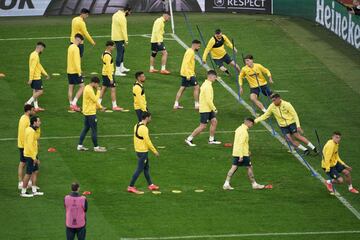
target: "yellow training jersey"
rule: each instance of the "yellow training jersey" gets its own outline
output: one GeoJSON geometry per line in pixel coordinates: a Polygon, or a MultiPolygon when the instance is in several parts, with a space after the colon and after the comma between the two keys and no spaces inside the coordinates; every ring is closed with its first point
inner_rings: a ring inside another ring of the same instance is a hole
{"type": "Polygon", "coordinates": [[[75,35],[79,33],[80,34],[87,39],[90,43],[94,45],[95,42],[94,41],[88,32],[85,21],[84,20],[82,17],[78,16],[79,17],[74,17],[72,20],[71,27],[71,31],[70,42],[74,43],[75,39],[75,35]]]}
{"type": "Polygon", "coordinates": [[[134,83],[133,88],[134,104],[134,109],[137,110],[141,109],[143,111],[147,111],[147,105],[145,93],[143,85],[139,82],[138,81],[134,83]]]}
{"type": "Polygon", "coordinates": [[[233,150],[232,154],[234,157],[238,157],[249,156],[249,140],[248,127],[244,124],[243,124],[237,128],[235,132],[235,136],[233,146],[233,150]]]}
{"type": "Polygon", "coordinates": [[[67,59],[67,73],[70,74],[78,74],[80,77],[81,75],[81,60],[79,47],[75,44],[71,44],[68,48],[67,59]]]}
{"type": "Polygon", "coordinates": [[[267,84],[267,80],[265,79],[264,74],[268,75],[266,76],[271,78],[271,74],[269,70],[260,64],[254,63],[252,67],[247,66],[247,65],[242,68],[238,79],[240,87],[241,86],[243,85],[243,80],[245,77],[249,84],[250,88],[255,88],[261,86],[263,86],[267,84]],[[256,78],[257,75],[257,80],[256,78]]]}
{"type": "Polygon", "coordinates": [[[153,153],[157,153],[157,151],[155,147],[153,145],[150,139],[149,135],[149,131],[147,127],[141,122],[134,126],[134,147],[136,152],[148,152],[149,148],[153,153]]]}
{"type": "Polygon", "coordinates": [[[45,70],[41,64],[40,61],[39,53],[35,51],[34,51],[30,54],[29,61],[29,80],[40,80],[42,74],[46,76],[48,76],[47,72],[45,70]]]}
{"type": "Polygon", "coordinates": [[[181,76],[185,77],[188,79],[190,79],[190,77],[195,76],[195,52],[192,48],[188,48],[190,49],[187,49],[184,55],[181,67],[181,71],[180,72],[181,76]]]}
{"type": "Polygon", "coordinates": [[[107,76],[111,81],[113,80],[114,68],[113,60],[112,55],[110,52],[105,51],[102,56],[102,60],[103,64],[102,73],[103,76],[107,76]]]}
{"type": "Polygon", "coordinates": [[[213,91],[212,82],[208,80],[205,80],[203,84],[202,84],[200,88],[199,103],[199,111],[200,113],[207,112],[216,111],[216,108],[213,102],[214,96],[213,91]]]}
{"type": "Polygon", "coordinates": [[[82,108],[83,108],[82,112],[85,116],[94,115],[96,114],[96,110],[98,107],[98,109],[102,108],[101,104],[97,101],[100,97],[100,92],[99,90],[93,90],[95,89],[90,85],[86,85],[83,92],[83,97],[82,108]],[[95,91],[96,91],[96,95],[95,92],[95,91]]]}
{"type": "Polygon", "coordinates": [[[165,25],[165,20],[162,16],[158,18],[154,21],[154,22],[153,26],[151,39],[151,43],[158,43],[163,42],[164,29],[165,25]]]}
{"type": "Polygon", "coordinates": [[[331,167],[334,167],[337,163],[338,162],[345,165],[345,163],[340,159],[339,154],[339,144],[336,143],[331,139],[327,141],[323,148],[323,156],[321,166],[322,164],[322,168],[324,168],[326,172],[329,172],[331,167]]]}
{"type": "Polygon", "coordinates": [[[24,156],[32,158],[33,160],[37,158],[38,152],[38,140],[40,136],[32,127],[28,127],[25,129],[24,142],[24,156]]]}
{"type": "Polygon", "coordinates": [[[19,120],[18,129],[18,148],[24,148],[24,143],[25,133],[26,127],[27,129],[30,125],[30,117],[24,114],[24,116],[23,114],[19,120]]]}
{"type": "Polygon", "coordinates": [[[232,43],[230,41],[227,37],[227,36],[223,34],[221,39],[219,40],[215,38],[215,36],[212,37],[209,41],[204,51],[203,56],[203,61],[205,62],[207,58],[209,51],[210,53],[212,58],[215,59],[219,59],[223,58],[226,54],[227,53],[225,49],[224,44],[230,48],[232,49],[233,47],[232,43]]]}
{"type": "Polygon", "coordinates": [[[280,106],[277,106],[273,103],[270,104],[267,110],[264,114],[259,117],[255,119],[255,123],[265,120],[271,116],[272,113],[277,121],[277,122],[280,127],[284,127],[288,126],[293,123],[296,123],[296,127],[300,127],[300,122],[297,114],[291,103],[281,100],[281,102],[280,106]]]}
{"type": "Polygon", "coordinates": [[[125,14],[126,13],[122,10],[118,10],[117,12],[113,14],[112,19],[111,38],[112,41],[123,41],[128,42],[127,24],[127,20],[125,14]]]}

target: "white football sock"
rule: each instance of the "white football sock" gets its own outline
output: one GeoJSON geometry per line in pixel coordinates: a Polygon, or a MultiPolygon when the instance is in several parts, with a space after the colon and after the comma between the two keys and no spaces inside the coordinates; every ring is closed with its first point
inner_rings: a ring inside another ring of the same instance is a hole
{"type": "Polygon", "coordinates": [[[303,151],[306,151],[308,149],[303,146],[304,145],[299,144],[299,146],[297,148],[303,151]]]}
{"type": "Polygon", "coordinates": [[[32,186],[32,191],[33,193],[37,192],[37,190],[36,186],[32,186]]]}
{"type": "Polygon", "coordinates": [[[77,105],[78,98],[77,100],[76,96],[71,103],[73,105],[77,105]]]}
{"type": "Polygon", "coordinates": [[[112,101],[112,107],[117,107],[117,102],[116,101],[112,101]]]}
{"type": "Polygon", "coordinates": [[[177,101],[175,101],[174,106],[179,106],[179,102],[177,101]]]}
{"type": "Polygon", "coordinates": [[[26,104],[30,104],[31,105],[35,99],[33,98],[35,97],[31,97],[26,103],[26,104]]]}
{"type": "Polygon", "coordinates": [[[188,141],[192,141],[193,140],[193,136],[191,135],[187,137],[187,139],[188,141]]]}
{"type": "Polygon", "coordinates": [[[34,106],[35,108],[39,108],[38,104],[38,100],[36,98],[34,101],[34,106]]]}
{"type": "Polygon", "coordinates": [[[154,66],[150,66],[150,70],[154,70],[154,66]]]}
{"type": "Polygon", "coordinates": [[[353,189],[353,188],[352,184],[349,184],[348,187],[349,190],[353,189]]]}
{"type": "Polygon", "coordinates": [[[252,184],[253,187],[257,186],[258,184],[255,180],[252,184]]]}
{"type": "Polygon", "coordinates": [[[261,110],[265,113],[266,112],[266,108],[264,108],[261,110]]]}
{"type": "Polygon", "coordinates": [[[331,184],[331,180],[327,180],[325,181],[329,184],[331,184]]]}
{"type": "Polygon", "coordinates": [[[315,147],[310,141],[307,146],[311,148],[313,151],[315,148],[315,147]]]}
{"type": "Polygon", "coordinates": [[[99,98],[98,101],[99,104],[101,104],[102,100],[102,98],[99,98]]]}
{"type": "Polygon", "coordinates": [[[161,68],[161,70],[166,70],[166,65],[162,65],[161,68]]]}
{"type": "Polygon", "coordinates": [[[210,136],[209,139],[209,141],[214,141],[214,136],[210,136]]]}
{"type": "Polygon", "coordinates": [[[22,194],[25,194],[26,192],[26,188],[22,188],[21,191],[22,194]]]}

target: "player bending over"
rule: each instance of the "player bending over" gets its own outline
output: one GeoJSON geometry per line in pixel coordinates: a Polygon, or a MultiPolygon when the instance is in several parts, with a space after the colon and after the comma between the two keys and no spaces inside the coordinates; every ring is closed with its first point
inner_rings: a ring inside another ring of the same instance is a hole
{"type": "Polygon", "coordinates": [[[341,133],[337,131],[333,133],[331,140],[330,138],[327,142],[323,148],[322,167],[327,175],[331,179],[326,181],[326,185],[328,190],[332,193],[334,192],[333,185],[331,184],[335,183],[338,184],[342,184],[344,181],[343,177],[339,174],[344,173],[345,181],[348,185],[348,190],[352,193],[358,194],[360,192],[352,186],[352,179],[351,174],[352,168],[345,163],[345,162],[340,159],[339,152],[339,145],[341,138],[341,133]]]}
{"type": "Polygon", "coordinates": [[[224,62],[231,65],[236,67],[237,71],[240,72],[240,68],[235,62],[227,53],[225,49],[224,44],[230,48],[237,52],[237,50],[230,41],[227,37],[226,35],[222,34],[221,30],[217,29],[216,31],[215,29],[215,34],[209,41],[203,54],[202,60],[205,65],[207,58],[207,57],[210,51],[211,56],[215,63],[220,69],[222,71],[229,75],[230,73],[227,68],[223,65],[224,62]]]}
{"type": "Polygon", "coordinates": [[[238,78],[240,89],[240,94],[243,95],[243,80],[245,77],[249,84],[250,88],[250,98],[253,103],[260,109],[264,112],[266,112],[266,109],[262,103],[258,99],[261,92],[267,99],[271,96],[272,92],[268,85],[264,74],[266,74],[268,78],[270,83],[273,84],[272,76],[269,70],[260,64],[254,63],[252,55],[248,55],[244,58],[246,65],[242,68],[238,78]]]}
{"type": "Polygon", "coordinates": [[[199,109],[199,86],[197,80],[196,82],[195,73],[195,52],[199,51],[200,47],[201,44],[199,40],[194,40],[193,39],[191,48],[187,49],[184,55],[183,60],[180,71],[182,82],[179,90],[178,90],[173,108],[176,109],[181,109],[184,107],[180,105],[179,106],[179,101],[182,95],[186,88],[191,86],[194,87],[194,93],[195,109],[199,109]]]}
{"type": "Polygon", "coordinates": [[[318,153],[316,148],[306,137],[302,136],[303,132],[302,127],[301,129],[299,118],[296,112],[291,103],[285,101],[281,99],[280,94],[275,93],[270,96],[272,101],[265,113],[259,117],[255,119],[255,123],[266,120],[268,118],[273,114],[281,130],[287,141],[289,141],[295,147],[303,151],[305,155],[309,155],[310,151],[305,147],[293,138],[294,137],[304,143],[312,150],[316,153],[318,153]]]}

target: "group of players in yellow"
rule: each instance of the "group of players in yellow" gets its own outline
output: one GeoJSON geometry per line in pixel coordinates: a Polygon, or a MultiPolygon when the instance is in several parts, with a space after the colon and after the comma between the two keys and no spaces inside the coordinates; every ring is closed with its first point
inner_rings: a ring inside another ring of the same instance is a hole
{"type": "MultiPolygon", "coordinates": [[[[285,138],[293,147],[303,151],[306,156],[311,150],[318,154],[316,147],[307,139],[303,136],[299,118],[293,106],[271,90],[264,75],[268,77],[269,82],[273,83],[270,71],[260,64],[255,63],[252,54],[244,57],[245,66],[241,68],[226,52],[225,45],[237,52],[235,47],[221,30],[217,29],[207,44],[202,60],[205,65],[209,52],[212,60],[222,72],[230,74],[224,63],[232,65],[239,73],[239,91],[243,95],[243,79],[246,79],[250,87],[250,99],[264,113],[255,119],[250,117],[245,119],[242,125],[236,128],[232,154],[233,160],[222,189],[227,190],[235,189],[230,185],[231,179],[239,166],[247,167],[248,176],[253,189],[271,188],[271,186],[259,184],[255,181],[250,155],[249,144],[249,130],[254,124],[265,120],[273,114],[285,138]],[[266,108],[259,99],[261,93],[273,102],[266,108]],[[297,141],[303,142],[305,146],[297,141]]],[[[80,135],[77,151],[89,151],[83,144],[86,135],[90,129],[95,152],[104,152],[108,150],[98,145],[97,138],[97,122],[96,113],[97,109],[106,110],[101,104],[106,90],[110,88],[113,111],[126,111],[117,105],[116,98],[116,84],[114,76],[125,76],[131,70],[124,66],[124,59],[125,47],[128,43],[127,24],[126,17],[131,14],[131,8],[126,7],[117,11],[112,18],[112,40],[106,42],[106,48],[102,55],[102,85],[100,89],[100,79],[95,76],[91,78],[91,82],[85,86],[82,74],[81,59],[84,54],[84,36],[92,45],[96,44],[87,30],[85,20],[89,15],[89,10],[83,8],[80,15],[72,20],[71,42],[68,48],[67,62],[69,110],[80,112],[84,115],[84,127],[80,135]],[[113,52],[116,47],[117,54],[114,68],[113,52]],[[82,94],[82,110],[77,104],[82,94]],[[73,98],[73,94],[76,85],[80,86],[73,98]]],[[[43,93],[42,76],[50,77],[40,63],[40,55],[44,50],[46,46],[43,42],[38,42],[34,51],[30,54],[29,63],[29,84],[34,92],[31,97],[24,105],[24,115],[20,118],[18,132],[18,146],[20,153],[20,161],[18,171],[20,197],[31,197],[43,194],[37,185],[37,177],[39,169],[38,148],[41,120],[35,113],[46,110],[39,106],[38,99],[43,93]],[[31,193],[26,192],[31,185],[31,193]]],[[[185,108],[180,103],[180,99],[186,88],[194,87],[194,108],[200,112],[200,125],[184,140],[187,145],[194,147],[193,139],[205,129],[210,122],[210,134],[208,143],[218,145],[222,143],[215,138],[217,123],[216,115],[218,111],[214,103],[214,93],[212,85],[218,78],[216,70],[208,70],[207,78],[200,87],[196,79],[195,66],[195,56],[201,47],[201,42],[195,39],[185,53],[183,59],[180,72],[181,78],[181,86],[175,97],[174,110],[185,108]]],[[[139,162],[126,191],[137,194],[145,193],[136,188],[135,184],[138,177],[143,171],[148,184],[148,189],[152,191],[159,190],[159,186],[153,184],[150,176],[148,152],[150,150],[158,157],[159,153],[150,140],[148,125],[151,121],[151,114],[148,110],[144,86],[146,78],[144,72],[138,71],[135,75],[136,81],[133,86],[134,108],[137,118],[137,123],[134,127],[134,147],[139,162]]],[[[341,136],[340,132],[334,132],[332,138],[327,142],[322,151],[322,166],[329,178],[326,183],[328,190],[333,193],[333,183],[340,183],[345,182],[340,174],[344,174],[349,191],[353,193],[359,193],[351,184],[350,167],[341,160],[338,153],[338,149],[341,136]]],[[[165,24],[170,18],[170,14],[165,12],[162,16],[156,19],[153,25],[151,41],[150,73],[171,74],[166,68],[167,52],[164,43],[164,30],[165,24]],[[158,52],[162,53],[161,64],[161,70],[155,69],[155,58],[158,52]]]]}

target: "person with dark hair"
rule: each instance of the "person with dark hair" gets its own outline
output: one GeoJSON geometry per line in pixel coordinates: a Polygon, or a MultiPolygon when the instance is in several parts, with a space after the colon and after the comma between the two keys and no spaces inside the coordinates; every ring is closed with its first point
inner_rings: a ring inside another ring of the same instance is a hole
{"type": "Polygon", "coordinates": [[[67,57],[67,61],[68,87],[68,98],[70,106],[70,110],[79,112],[81,111],[80,107],[77,106],[77,102],[78,100],[81,96],[83,92],[84,88],[84,81],[82,76],[80,51],[78,47],[84,39],[82,35],[78,33],[74,36],[74,40],[72,44],[68,47],[67,57]],[[73,99],[73,94],[75,86],[75,85],[79,85],[79,88],[74,98],[73,99]]]}
{"type": "Polygon", "coordinates": [[[38,157],[38,141],[40,137],[40,132],[37,130],[40,128],[41,124],[40,118],[37,116],[32,116],[30,119],[30,126],[26,128],[24,136],[24,158],[26,162],[26,173],[23,179],[23,185],[21,189],[20,197],[32,197],[36,195],[43,195],[43,192],[38,192],[37,182],[37,178],[38,174],[40,161],[38,157]],[[30,177],[32,181],[32,193],[27,193],[27,189],[30,177]]]}
{"type": "Polygon", "coordinates": [[[301,129],[299,118],[292,104],[286,101],[282,100],[278,93],[275,93],[270,96],[272,101],[265,113],[255,119],[255,123],[263,121],[267,119],[273,114],[280,128],[282,133],[287,141],[288,141],[295,147],[304,152],[305,156],[311,154],[307,147],[308,147],[317,154],[318,152],[315,146],[306,138],[302,136],[303,132],[302,127],[301,129]],[[307,145],[305,147],[293,138],[294,137],[307,145]]]}
{"type": "Polygon", "coordinates": [[[114,77],[114,67],[112,53],[115,47],[115,43],[112,41],[107,41],[106,45],[106,49],[102,55],[102,61],[103,65],[102,72],[102,81],[103,79],[102,87],[100,92],[99,105],[100,103],[101,105],[103,96],[108,88],[112,89],[111,90],[112,111],[121,111],[125,110],[117,105],[116,96],[116,83],[114,77]]]}
{"type": "Polygon", "coordinates": [[[269,70],[262,65],[254,62],[253,55],[249,54],[249,55],[245,56],[244,60],[246,65],[242,68],[238,78],[240,89],[240,94],[243,94],[243,80],[245,77],[249,84],[250,88],[250,98],[253,103],[260,109],[264,112],[266,112],[266,109],[262,103],[257,99],[261,93],[268,98],[272,93],[272,92],[268,85],[264,73],[268,78],[270,83],[273,84],[272,76],[269,70]]]}
{"type": "Polygon", "coordinates": [[[213,70],[209,70],[207,73],[207,78],[202,85],[200,89],[199,105],[200,121],[200,125],[185,139],[185,143],[192,147],[197,146],[192,141],[194,137],[198,135],[205,130],[209,121],[210,121],[210,134],[208,144],[221,144],[220,141],[215,140],[215,135],[217,124],[218,123],[216,118],[217,110],[213,102],[214,97],[212,83],[217,80],[217,73],[213,70]]]}
{"type": "Polygon", "coordinates": [[[66,236],[67,240],[74,240],[76,235],[78,240],[85,240],[86,234],[86,213],[88,209],[88,204],[87,200],[85,196],[80,195],[79,190],[80,192],[80,188],[79,183],[75,182],[71,184],[71,193],[65,196],[64,200],[64,204],[66,216],[66,222],[65,220],[66,230],[66,236]]]}
{"type": "Polygon", "coordinates": [[[193,39],[191,48],[187,49],[184,55],[181,67],[180,73],[182,81],[181,84],[180,89],[178,90],[173,108],[176,109],[181,109],[184,107],[179,104],[179,101],[182,95],[186,88],[191,86],[194,87],[194,93],[195,109],[199,109],[199,86],[195,76],[195,52],[198,52],[200,48],[201,42],[198,40],[194,40],[193,39]]]}
{"type": "Polygon", "coordinates": [[[40,62],[40,56],[44,50],[46,46],[43,42],[38,42],[34,51],[30,54],[29,61],[29,79],[28,83],[31,87],[33,91],[31,98],[24,104],[30,104],[34,103],[35,111],[37,112],[46,110],[42,108],[40,108],[38,103],[38,99],[43,93],[43,86],[41,78],[42,74],[46,76],[46,80],[50,78],[48,74],[43,67],[40,62]]]}
{"type": "Polygon", "coordinates": [[[247,167],[247,174],[252,186],[252,188],[256,190],[265,188],[265,186],[257,183],[254,176],[252,164],[250,159],[249,140],[249,135],[248,131],[254,124],[254,119],[250,117],[245,119],[242,125],[237,128],[235,132],[235,136],[233,146],[232,157],[233,155],[232,165],[229,171],[228,171],[226,179],[222,189],[227,190],[231,190],[235,189],[230,185],[231,178],[237,170],[239,166],[247,167]]]}
{"type": "MultiPolygon", "coordinates": [[[[80,14],[80,16],[74,17],[72,20],[71,27],[71,31],[70,42],[73,43],[74,43],[76,34],[80,34],[86,38],[94,47],[96,44],[92,37],[90,35],[88,31],[86,26],[85,19],[89,17],[90,12],[88,9],[84,8],[82,8],[80,14]]],[[[84,40],[83,38],[80,44],[78,44],[78,46],[80,50],[80,55],[82,58],[84,51],[84,47],[83,40],[84,40]]]]}
{"type": "Polygon", "coordinates": [[[130,71],[130,69],[126,68],[124,65],[124,61],[125,45],[129,45],[128,44],[127,19],[125,18],[131,14],[131,9],[128,4],[127,6],[126,6],[122,9],[118,10],[117,12],[113,14],[112,19],[111,36],[111,40],[115,42],[117,51],[116,62],[116,68],[115,75],[118,76],[126,76],[126,73],[130,71]]]}
{"type": "Polygon", "coordinates": [[[144,85],[146,78],[143,71],[139,71],[135,73],[135,75],[136,81],[133,86],[132,93],[133,91],[134,109],[137,116],[138,122],[141,122],[143,113],[148,111],[146,98],[145,94],[144,85]]]}
{"type": "Polygon", "coordinates": [[[155,69],[155,58],[157,54],[157,53],[161,51],[162,55],[161,64],[161,68],[160,73],[167,75],[171,72],[166,69],[166,65],[168,53],[163,42],[164,36],[165,30],[164,32],[165,22],[166,22],[170,20],[170,13],[164,11],[163,15],[155,20],[153,26],[151,40],[151,49],[150,64],[150,68],[149,72],[154,73],[159,72],[159,70],[155,69]]]}
{"type": "Polygon", "coordinates": [[[323,148],[322,153],[323,153],[321,166],[329,178],[326,182],[327,189],[332,193],[334,193],[333,184],[342,184],[344,181],[343,177],[339,174],[344,173],[345,181],[348,185],[349,192],[357,194],[360,192],[352,186],[352,179],[351,174],[352,168],[343,161],[341,159],[339,155],[339,144],[341,140],[341,133],[336,130],[333,134],[331,139],[327,141],[323,148]]]}
{"type": "Polygon", "coordinates": [[[144,112],[142,115],[142,121],[138,123],[134,126],[134,146],[135,150],[138,160],[137,168],[132,177],[130,184],[127,189],[128,192],[138,194],[142,194],[145,192],[140,191],[135,187],[135,183],[141,173],[144,172],[145,177],[148,184],[148,190],[153,191],[159,190],[159,186],[153,184],[150,176],[149,165],[148,153],[149,149],[153,152],[155,156],[159,157],[159,153],[153,145],[149,136],[149,131],[147,126],[151,121],[151,112],[144,112]]]}
{"type": "Polygon", "coordinates": [[[240,68],[235,62],[227,53],[224,46],[225,45],[237,52],[237,50],[233,45],[226,35],[222,33],[221,29],[216,29],[215,31],[215,35],[210,39],[204,51],[202,59],[203,63],[206,63],[207,57],[209,53],[211,54],[211,58],[213,59],[215,63],[220,69],[222,71],[229,75],[230,75],[230,73],[226,67],[224,66],[224,62],[233,66],[236,67],[237,71],[240,72],[240,68]]]}
{"type": "MultiPolygon", "coordinates": [[[[20,156],[20,160],[18,168],[18,187],[19,191],[21,189],[23,185],[23,181],[22,181],[24,176],[23,171],[26,164],[26,160],[24,156],[24,149],[25,131],[30,125],[30,117],[34,115],[35,113],[34,108],[31,104],[26,104],[24,107],[24,113],[19,120],[18,127],[18,137],[17,139],[20,156]]],[[[41,129],[36,129],[39,130],[41,129]]],[[[31,185],[33,184],[28,184],[31,185]]]]}
{"type": "Polygon", "coordinates": [[[96,109],[106,110],[99,102],[100,93],[100,89],[99,85],[100,81],[98,77],[94,76],[96,77],[92,77],[90,84],[86,85],[84,89],[83,100],[82,106],[83,108],[82,112],[84,116],[84,126],[82,131],[80,135],[79,143],[77,147],[77,151],[86,151],[89,149],[83,146],[83,142],[87,133],[91,128],[91,136],[94,147],[94,152],[105,152],[107,151],[105,147],[99,147],[97,139],[97,124],[96,109]],[[93,92],[96,91],[96,95],[95,92],[93,92]]]}

